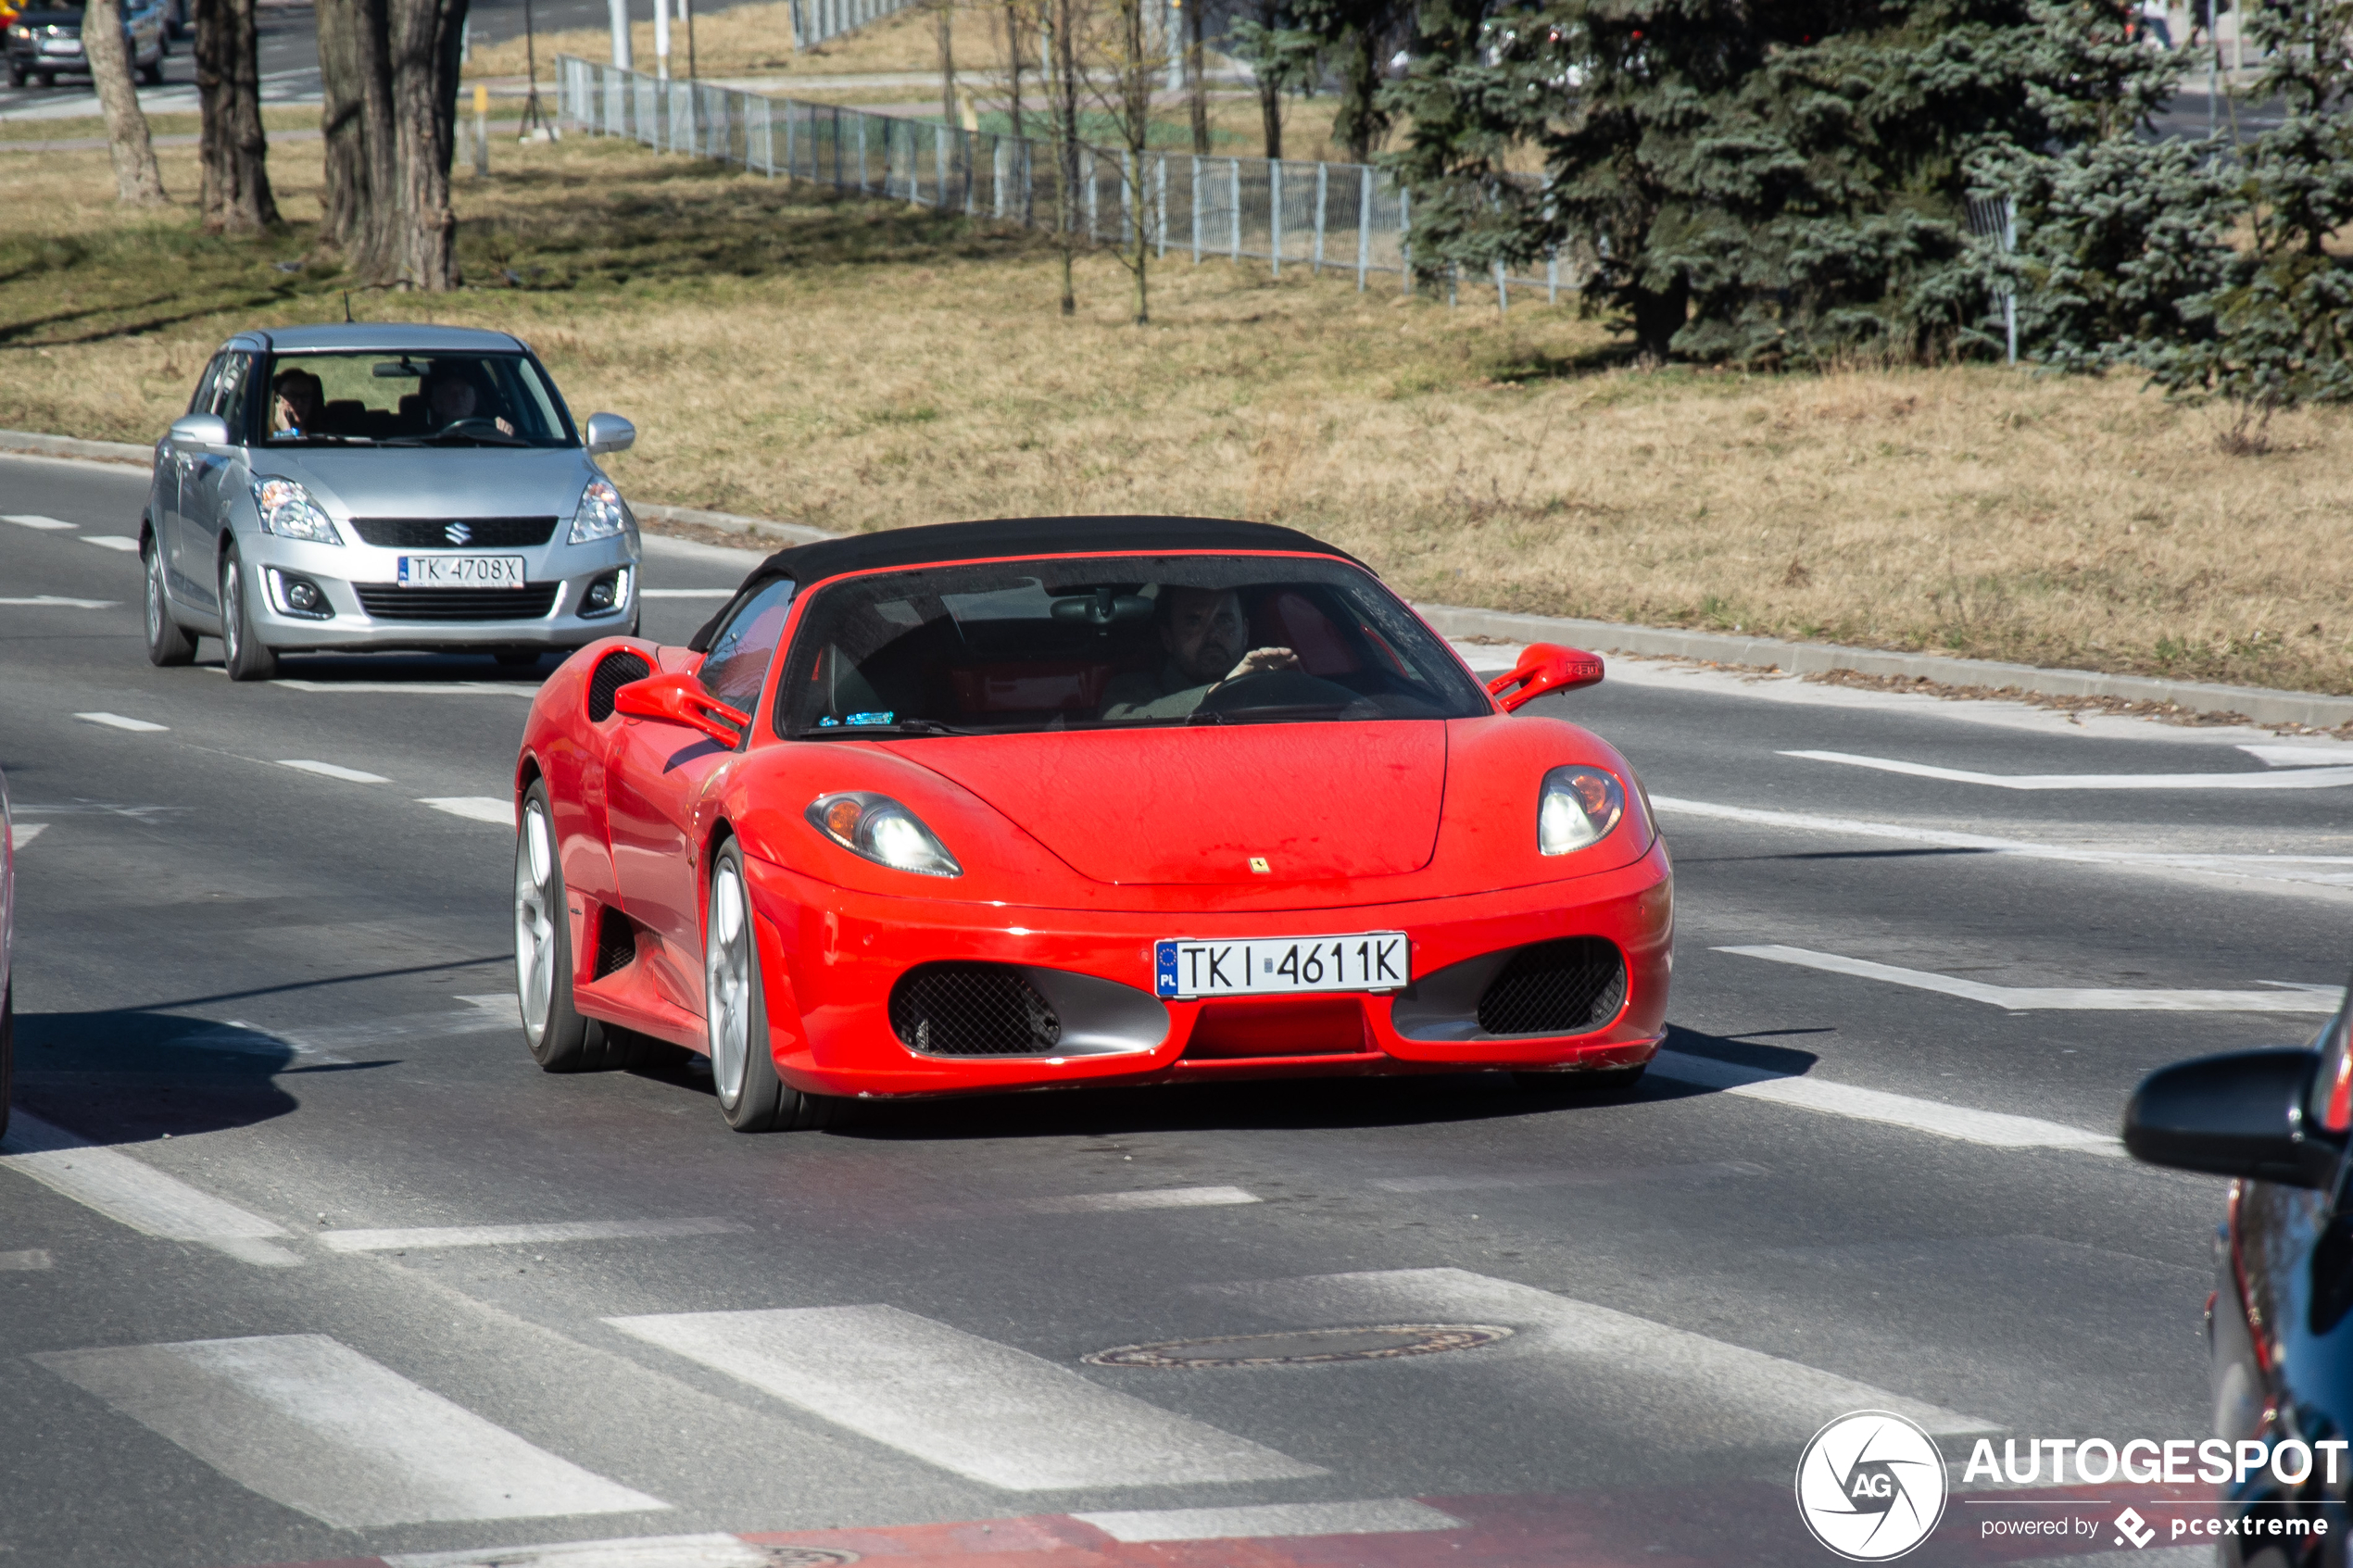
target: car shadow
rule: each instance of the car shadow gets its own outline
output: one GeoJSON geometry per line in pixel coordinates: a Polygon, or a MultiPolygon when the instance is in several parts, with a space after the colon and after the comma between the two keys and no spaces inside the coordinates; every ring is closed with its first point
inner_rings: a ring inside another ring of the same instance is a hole
{"type": "MultiPolygon", "coordinates": [[[[560,664],[563,650],[550,650],[532,665],[504,665],[488,654],[436,653],[410,650],[359,651],[336,653],[289,653],[281,656],[276,678],[332,686],[389,682],[425,688],[442,685],[503,684],[526,695],[535,690],[560,664]]],[[[208,657],[197,662],[218,669],[221,660],[208,657]]]]}
{"type": "Polygon", "coordinates": [[[300,1103],[277,1080],[307,1073],[361,1071],[389,1063],[375,1061],[300,1063],[293,1047],[268,1035],[201,1018],[142,1010],[19,1013],[16,1020],[15,1109],[99,1144],[132,1144],[252,1125],[291,1113],[300,1103]]]}

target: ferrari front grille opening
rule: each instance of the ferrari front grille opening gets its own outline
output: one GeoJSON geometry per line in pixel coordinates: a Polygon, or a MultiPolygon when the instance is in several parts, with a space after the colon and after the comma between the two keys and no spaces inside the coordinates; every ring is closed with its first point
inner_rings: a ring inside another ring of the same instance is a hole
{"type": "Polygon", "coordinates": [[[1009,966],[972,962],[943,962],[920,965],[901,977],[891,991],[887,1011],[895,1035],[911,1050],[924,1055],[959,1057],[1052,1055],[1062,1037],[1062,1022],[1053,1010],[1019,970],[1009,966]]]}
{"type": "Polygon", "coordinates": [[[620,650],[609,654],[598,662],[590,679],[587,704],[587,714],[591,723],[603,722],[614,712],[615,695],[620,687],[649,677],[653,671],[648,661],[635,652],[620,650]]]}
{"type": "Polygon", "coordinates": [[[1538,943],[1518,951],[1481,995],[1476,1017],[1480,1030],[1489,1035],[1569,1035],[1588,1032],[1608,1022],[1625,1002],[1627,980],[1623,957],[1615,944],[1602,937],[1585,936],[1538,943]]]}

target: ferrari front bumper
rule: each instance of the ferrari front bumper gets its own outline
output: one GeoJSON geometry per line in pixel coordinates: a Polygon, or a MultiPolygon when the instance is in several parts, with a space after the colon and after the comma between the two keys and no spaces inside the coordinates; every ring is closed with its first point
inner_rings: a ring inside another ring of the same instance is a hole
{"type": "Polygon", "coordinates": [[[1613,872],[1527,887],[1344,909],[1252,914],[1070,911],[882,896],[847,890],[748,856],[774,1060],[782,1077],[800,1090],[839,1096],[923,1095],[1215,1077],[1603,1068],[1647,1062],[1662,1038],[1671,962],[1673,876],[1663,845],[1613,872]],[[1153,946],[1159,939],[1259,938],[1374,931],[1405,932],[1416,986],[1403,993],[1347,993],[1206,1002],[1153,997],[1153,946]],[[900,1037],[889,1016],[892,988],[917,965],[941,963],[1011,965],[1038,978],[1043,992],[1077,997],[1100,1024],[1085,1043],[1048,1054],[951,1056],[919,1053],[900,1037]],[[1623,999],[1613,1013],[1573,1035],[1486,1036],[1467,1019],[1446,1028],[1426,983],[1442,973],[1478,974],[1477,961],[1572,936],[1610,941],[1624,958],[1623,999]]]}

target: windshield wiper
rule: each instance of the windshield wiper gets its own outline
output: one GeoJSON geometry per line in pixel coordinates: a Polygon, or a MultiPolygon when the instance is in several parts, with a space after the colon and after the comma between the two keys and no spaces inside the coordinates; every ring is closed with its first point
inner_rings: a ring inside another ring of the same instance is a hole
{"type": "Polygon", "coordinates": [[[885,723],[835,724],[807,727],[796,732],[796,738],[859,738],[879,734],[948,734],[963,735],[984,733],[926,719],[910,718],[885,723]]]}

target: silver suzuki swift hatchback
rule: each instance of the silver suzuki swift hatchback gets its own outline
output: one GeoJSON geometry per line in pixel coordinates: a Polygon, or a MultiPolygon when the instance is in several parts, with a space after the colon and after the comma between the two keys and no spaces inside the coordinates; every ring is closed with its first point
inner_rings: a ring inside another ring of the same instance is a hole
{"type": "Polygon", "coordinates": [[[208,364],[186,413],[157,445],[151,493],[140,531],[149,659],[158,666],[191,662],[199,634],[219,636],[233,680],[269,679],[282,652],[394,647],[480,651],[516,665],[636,627],[640,544],[635,521],[595,458],[635,441],[630,421],[600,412],[577,430],[549,375],[525,344],[503,332],[419,325],[345,324],[246,332],[228,340],[208,364]]]}

